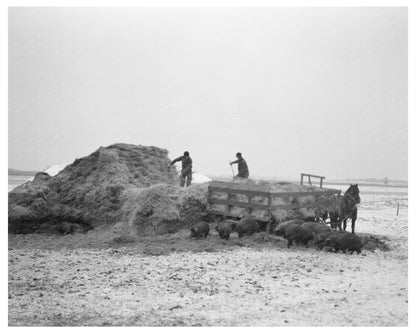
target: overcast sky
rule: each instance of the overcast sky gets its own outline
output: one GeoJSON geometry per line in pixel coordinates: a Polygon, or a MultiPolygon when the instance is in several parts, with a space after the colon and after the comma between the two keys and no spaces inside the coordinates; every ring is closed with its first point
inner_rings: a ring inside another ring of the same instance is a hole
{"type": "Polygon", "coordinates": [[[252,177],[298,177],[302,171],[332,178],[382,178],[407,179],[407,9],[398,7],[362,8],[70,8],[20,8],[9,9],[9,167],[30,170],[40,170],[50,165],[69,163],[98,149],[117,142],[156,146],[168,149],[172,160],[188,149],[194,161],[194,170],[210,175],[231,175],[229,162],[239,150],[247,160],[252,177]]]}

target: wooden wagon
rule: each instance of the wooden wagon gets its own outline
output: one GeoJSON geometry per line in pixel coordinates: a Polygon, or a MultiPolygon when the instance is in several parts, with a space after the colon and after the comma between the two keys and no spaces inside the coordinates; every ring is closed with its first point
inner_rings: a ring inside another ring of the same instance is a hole
{"type": "MultiPolygon", "coordinates": [[[[333,198],[342,192],[338,189],[322,188],[322,176],[321,183],[319,188],[310,186],[307,191],[287,192],[276,192],[270,186],[251,183],[213,181],[209,184],[208,191],[209,214],[215,218],[238,220],[243,216],[232,211],[236,207],[244,209],[245,215],[250,215],[262,225],[265,230],[269,231],[271,223],[275,222],[272,211],[286,211],[290,210],[295,211],[304,208],[315,208],[319,206],[324,206],[330,203],[333,198]],[[297,199],[304,197],[314,197],[314,200],[304,203],[297,199]],[[253,210],[258,213],[253,215],[253,210]],[[218,194],[221,194],[219,199],[218,194]],[[281,202],[276,204],[277,201],[281,202]]],[[[285,182],[281,182],[277,184],[286,185],[292,184],[285,182]]]]}

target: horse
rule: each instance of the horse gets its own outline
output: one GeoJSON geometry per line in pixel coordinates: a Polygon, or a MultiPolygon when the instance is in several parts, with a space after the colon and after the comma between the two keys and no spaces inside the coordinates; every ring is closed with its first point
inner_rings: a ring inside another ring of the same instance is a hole
{"type": "Polygon", "coordinates": [[[355,234],[355,222],[357,218],[357,206],[361,201],[359,193],[360,193],[358,186],[358,184],[352,185],[352,183],[346,191],[343,196],[339,196],[335,202],[331,210],[330,214],[331,222],[331,226],[338,226],[341,230],[341,223],[344,231],[346,230],[347,222],[348,219],[351,219],[351,232],[355,234]]]}

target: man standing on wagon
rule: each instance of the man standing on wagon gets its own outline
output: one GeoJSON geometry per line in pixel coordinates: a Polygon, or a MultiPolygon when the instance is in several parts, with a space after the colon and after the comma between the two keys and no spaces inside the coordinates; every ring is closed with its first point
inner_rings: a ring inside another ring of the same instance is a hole
{"type": "Polygon", "coordinates": [[[182,160],[182,169],[180,175],[180,187],[184,187],[186,180],[186,185],[190,187],[192,180],[192,160],[190,156],[188,151],[185,151],[183,155],[175,159],[171,162],[169,166],[171,166],[177,162],[182,160]]]}
{"type": "Polygon", "coordinates": [[[237,160],[230,162],[230,165],[237,163],[238,165],[238,173],[236,177],[237,178],[248,178],[249,176],[249,172],[247,164],[245,160],[240,152],[239,152],[236,154],[237,160]]]}

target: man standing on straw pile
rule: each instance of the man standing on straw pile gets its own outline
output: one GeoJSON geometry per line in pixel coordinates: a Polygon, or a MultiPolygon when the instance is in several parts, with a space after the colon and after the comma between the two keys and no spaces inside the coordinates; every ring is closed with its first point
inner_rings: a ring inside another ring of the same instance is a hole
{"type": "Polygon", "coordinates": [[[171,166],[177,162],[182,160],[182,169],[180,175],[180,187],[184,187],[186,180],[186,185],[190,187],[192,180],[192,160],[190,156],[188,151],[185,151],[183,155],[175,159],[171,162],[169,166],[171,166]]]}
{"type": "Polygon", "coordinates": [[[248,178],[249,176],[249,172],[247,164],[245,160],[240,152],[239,151],[236,155],[237,159],[236,161],[230,162],[230,165],[237,163],[238,163],[238,173],[236,177],[241,178],[248,178]]]}

